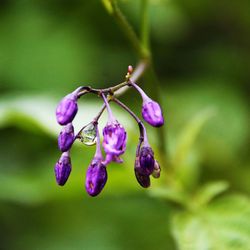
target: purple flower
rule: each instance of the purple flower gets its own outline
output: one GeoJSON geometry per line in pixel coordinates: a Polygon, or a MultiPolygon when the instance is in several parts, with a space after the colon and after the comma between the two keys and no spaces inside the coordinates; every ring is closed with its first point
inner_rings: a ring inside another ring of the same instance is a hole
{"type": "Polygon", "coordinates": [[[87,193],[91,196],[97,196],[102,190],[106,183],[107,179],[107,174],[106,167],[101,161],[101,160],[93,158],[95,159],[93,160],[88,168],[86,176],[86,180],[85,185],[87,193]]]}
{"type": "Polygon", "coordinates": [[[69,94],[62,99],[58,105],[56,110],[56,114],[57,122],[61,125],[65,125],[71,122],[74,118],[78,110],[77,100],[77,96],[78,88],[77,90],[69,94]]]}
{"type": "Polygon", "coordinates": [[[103,147],[106,153],[105,165],[112,161],[114,161],[119,163],[123,162],[121,161],[123,160],[118,157],[125,152],[126,148],[126,132],[122,125],[117,121],[113,115],[110,107],[106,98],[104,94],[102,94],[103,99],[105,103],[108,113],[109,119],[108,117],[108,122],[103,130],[103,147]]]}
{"type": "Polygon", "coordinates": [[[137,85],[135,83],[131,83],[132,86],[137,89],[137,90],[141,95],[143,100],[142,109],[142,114],[143,118],[146,122],[152,126],[157,127],[159,127],[163,125],[164,123],[164,119],[160,105],[147,96],[145,92],[137,85]]]}
{"type": "Polygon", "coordinates": [[[139,157],[136,157],[134,169],[136,178],[138,182],[142,187],[147,188],[150,186],[150,179],[149,175],[145,175],[141,173],[141,168],[140,164],[139,157]]]}
{"type": "Polygon", "coordinates": [[[73,123],[70,123],[66,125],[61,131],[58,138],[58,146],[61,151],[64,152],[69,150],[74,141],[74,128],[72,124],[73,123]]]}
{"type": "Polygon", "coordinates": [[[63,186],[66,182],[70,174],[71,170],[71,162],[69,154],[69,152],[64,152],[61,156],[59,160],[56,164],[54,168],[56,179],[58,185],[63,186]]]}
{"type": "Polygon", "coordinates": [[[107,163],[111,161],[121,162],[122,160],[118,157],[125,152],[126,148],[126,132],[122,125],[120,124],[116,121],[115,121],[111,123],[107,123],[107,124],[103,130],[103,147],[107,155],[106,157],[106,161],[107,163]]]}
{"type": "Polygon", "coordinates": [[[151,99],[149,99],[144,101],[143,100],[142,113],[143,119],[149,124],[155,127],[159,127],[163,125],[164,124],[164,120],[160,105],[156,102],[151,99]]]}
{"type": "Polygon", "coordinates": [[[159,164],[157,160],[155,160],[154,169],[152,173],[152,176],[155,178],[159,178],[160,176],[161,169],[159,164]]]}
{"type": "Polygon", "coordinates": [[[139,172],[143,175],[148,175],[152,174],[152,173],[154,169],[155,162],[154,157],[154,153],[150,146],[143,146],[140,151],[139,157],[140,167],[139,169],[138,167],[138,172],[139,172]]]}

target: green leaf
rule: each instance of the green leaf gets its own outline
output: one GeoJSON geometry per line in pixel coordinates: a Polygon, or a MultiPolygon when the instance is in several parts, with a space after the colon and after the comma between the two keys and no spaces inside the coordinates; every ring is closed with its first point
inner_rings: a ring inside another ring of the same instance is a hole
{"type": "Polygon", "coordinates": [[[180,204],[185,205],[187,200],[187,196],[180,190],[177,190],[171,187],[167,187],[166,186],[162,187],[155,187],[151,189],[149,189],[149,194],[154,197],[162,199],[165,199],[173,202],[176,203],[180,204]]]}
{"type": "Polygon", "coordinates": [[[218,199],[207,206],[194,213],[195,212],[184,212],[178,213],[173,217],[172,226],[172,232],[178,246],[178,250],[245,250],[249,248],[250,244],[250,199],[241,195],[231,195],[218,199]]]}
{"type": "Polygon", "coordinates": [[[206,109],[201,111],[193,116],[188,123],[184,128],[181,133],[178,139],[174,157],[173,157],[176,164],[183,164],[186,160],[189,154],[198,135],[204,125],[207,121],[207,120],[213,116],[215,112],[213,108],[208,108],[206,109]]]}
{"type": "Polygon", "coordinates": [[[200,132],[207,121],[213,116],[215,112],[214,108],[206,108],[193,116],[188,123],[183,129],[180,134],[178,140],[177,138],[177,143],[175,151],[173,155],[172,161],[173,165],[176,169],[177,177],[183,185],[183,186],[187,188],[191,188],[195,186],[197,182],[199,175],[199,171],[198,156],[199,155],[195,154],[194,147],[195,142],[200,132]]]}
{"type": "Polygon", "coordinates": [[[195,202],[196,205],[199,206],[205,205],[209,203],[213,198],[227,190],[229,188],[229,184],[225,181],[216,181],[218,182],[213,182],[205,184],[202,188],[198,190],[198,191],[194,198],[195,202]]]}

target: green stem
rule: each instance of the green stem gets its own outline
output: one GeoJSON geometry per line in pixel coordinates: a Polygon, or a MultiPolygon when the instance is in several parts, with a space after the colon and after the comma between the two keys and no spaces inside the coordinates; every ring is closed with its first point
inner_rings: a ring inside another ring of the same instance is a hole
{"type": "Polygon", "coordinates": [[[113,11],[111,13],[114,17],[118,24],[121,28],[124,33],[130,42],[132,46],[135,50],[138,55],[141,59],[148,58],[149,56],[149,51],[142,46],[140,41],[133,28],[129,23],[128,21],[121,11],[117,4],[116,0],[110,0],[110,1],[112,8],[113,11]]]}
{"type": "MultiPolygon", "coordinates": [[[[112,9],[110,12],[114,17],[120,26],[122,30],[142,61],[143,62],[142,67],[143,68],[142,72],[144,72],[146,65],[148,70],[145,72],[146,84],[149,91],[152,95],[153,99],[160,101],[161,97],[160,92],[160,86],[154,70],[153,62],[151,56],[151,51],[149,43],[149,27],[148,14],[148,10],[149,0],[141,0],[141,39],[138,38],[135,32],[119,8],[115,0],[110,0],[110,4],[112,9]]],[[[165,130],[162,126],[161,128],[157,129],[157,135],[159,143],[160,155],[162,159],[162,162],[166,162],[167,156],[167,152],[166,143],[167,143],[165,130]]],[[[122,92],[122,90],[128,88],[126,87],[117,91],[118,97],[122,92]]]]}
{"type": "Polygon", "coordinates": [[[148,0],[141,0],[141,42],[143,47],[148,51],[149,51],[149,25],[148,8],[148,0]]]}

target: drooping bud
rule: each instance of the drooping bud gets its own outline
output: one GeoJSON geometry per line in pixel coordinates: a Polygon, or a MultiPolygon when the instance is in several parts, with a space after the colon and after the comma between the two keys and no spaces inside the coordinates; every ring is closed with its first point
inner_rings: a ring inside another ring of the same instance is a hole
{"type": "Polygon", "coordinates": [[[151,99],[150,99],[143,101],[142,112],[143,119],[149,124],[152,126],[157,127],[159,127],[163,125],[164,124],[164,120],[160,105],[156,102],[151,99]]]}
{"type": "Polygon", "coordinates": [[[64,97],[59,103],[56,110],[56,114],[57,122],[61,125],[65,125],[71,122],[74,118],[78,110],[77,99],[77,94],[79,90],[79,87],[78,89],[64,97]]]}
{"type": "Polygon", "coordinates": [[[64,152],[61,156],[60,158],[56,164],[54,168],[56,179],[58,185],[63,186],[66,182],[70,174],[71,170],[71,160],[69,154],[69,152],[64,152]]]}
{"type": "Polygon", "coordinates": [[[58,140],[58,145],[59,149],[63,152],[68,151],[71,147],[74,141],[74,128],[72,124],[73,123],[69,123],[63,128],[59,135],[58,140]]]}
{"type": "Polygon", "coordinates": [[[101,161],[101,160],[94,159],[88,168],[86,176],[86,180],[85,185],[87,193],[91,196],[97,196],[102,190],[106,183],[107,179],[107,174],[106,167],[101,161]]]}
{"type": "Polygon", "coordinates": [[[112,159],[113,160],[117,162],[121,162],[121,159],[118,157],[125,152],[126,148],[126,132],[122,125],[116,121],[111,123],[107,123],[107,124],[103,130],[103,147],[107,155],[107,159],[106,159],[109,163],[112,159]]]}
{"type": "Polygon", "coordinates": [[[137,85],[135,83],[131,83],[132,86],[137,89],[137,90],[141,95],[143,100],[142,109],[142,114],[143,118],[146,122],[152,126],[157,127],[159,127],[163,125],[164,123],[164,119],[160,105],[147,96],[145,92],[137,85]]]}
{"type": "Polygon", "coordinates": [[[155,160],[154,169],[152,173],[152,176],[155,178],[159,178],[160,176],[160,174],[161,170],[160,165],[157,160],[155,160]]]}
{"type": "Polygon", "coordinates": [[[138,157],[136,157],[134,169],[136,178],[138,182],[142,187],[147,188],[150,186],[150,179],[149,175],[145,175],[141,174],[140,170],[141,166],[140,168],[140,162],[138,157]]]}
{"type": "Polygon", "coordinates": [[[152,174],[152,173],[154,169],[155,160],[154,159],[154,153],[150,146],[143,146],[140,151],[139,157],[140,167],[138,170],[142,175],[148,175],[152,174]]]}

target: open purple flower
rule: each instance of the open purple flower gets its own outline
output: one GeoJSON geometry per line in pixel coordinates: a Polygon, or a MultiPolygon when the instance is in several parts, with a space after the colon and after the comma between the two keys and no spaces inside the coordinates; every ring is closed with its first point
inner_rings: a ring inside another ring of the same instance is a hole
{"type": "Polygon", "coordinates": [[[103,147],[107,155],[106,159],[109,161],[113,160],[114,161],[119,162],[122,160],[118,157],[125,152],[126,146],[126,132],[122,125],[116,121],[112,123],[107,123],[106,127],[103,130],[103,147]]]}
{"type": "Polygon", "coordinates": [[[74,118],[78,110],[77,100],[78,96],[77,95],[80,88],[78,88],[73,92],[64,97],[59,103],[56,110],[56,114],[57,122],[61,125],[65,125],[71,122],[74,118]]]}
{"type": "Polygon", "coordinates": [[[71,170],[71,160],[69,154],[69,152],[64,152],[61,156],[57,163],[56,164],[54,169],[57,183],[59,184],[57,185],[63,186],[66,182],[70,174],[71,170]]]}
{"type": "Polygon", "coordinates": [[[118,162],[118,163],[123,161],[118,157],[125,152],[126,148],[126,132],[122,125],[115,119],[113,115],[109,105],[105,97],[106,96],[103,96],[107,109],[109,117],[109,119],[106,125],[103,130],[103,147],[105,151],[106,155],[106,158],[105,163],[107,164],[112,161],[118,162]]]}
{"type": "Polygon", "coordinates": [[[136,88],[141,95],[143,100],[142,109],[142,116],[145,121],[152,126],[157,127],[159,127],[163,125],[164,123],[164,119],[162,111],[160,105],[147,96],[145,92],[137,85],[135,83],[131,83],[134,88],[136,88]]]}
{"type": "Polygon", "coordinates": [[[92,161],[87,170],[85,185],[86,190],[89,195],[91,196],[95,196],[99,194],[102,190],[106,183],[107,179],[107,172],[106,167],[103,162],[102,151],[101,153],[100,137],[98,128],[96,125],[96,133],[97,135],[96,140],[97,138],[96,147],[96,152],[94,157],[92,161]]]}
{"type": "Polygon", "coordinates": [[[71,147],[74,141],[74,128],[72,124],[73,123],[69,123],[62,129],[58,137],[58,146],[61,151],[64,152],[68,151],[71,147]]]}

